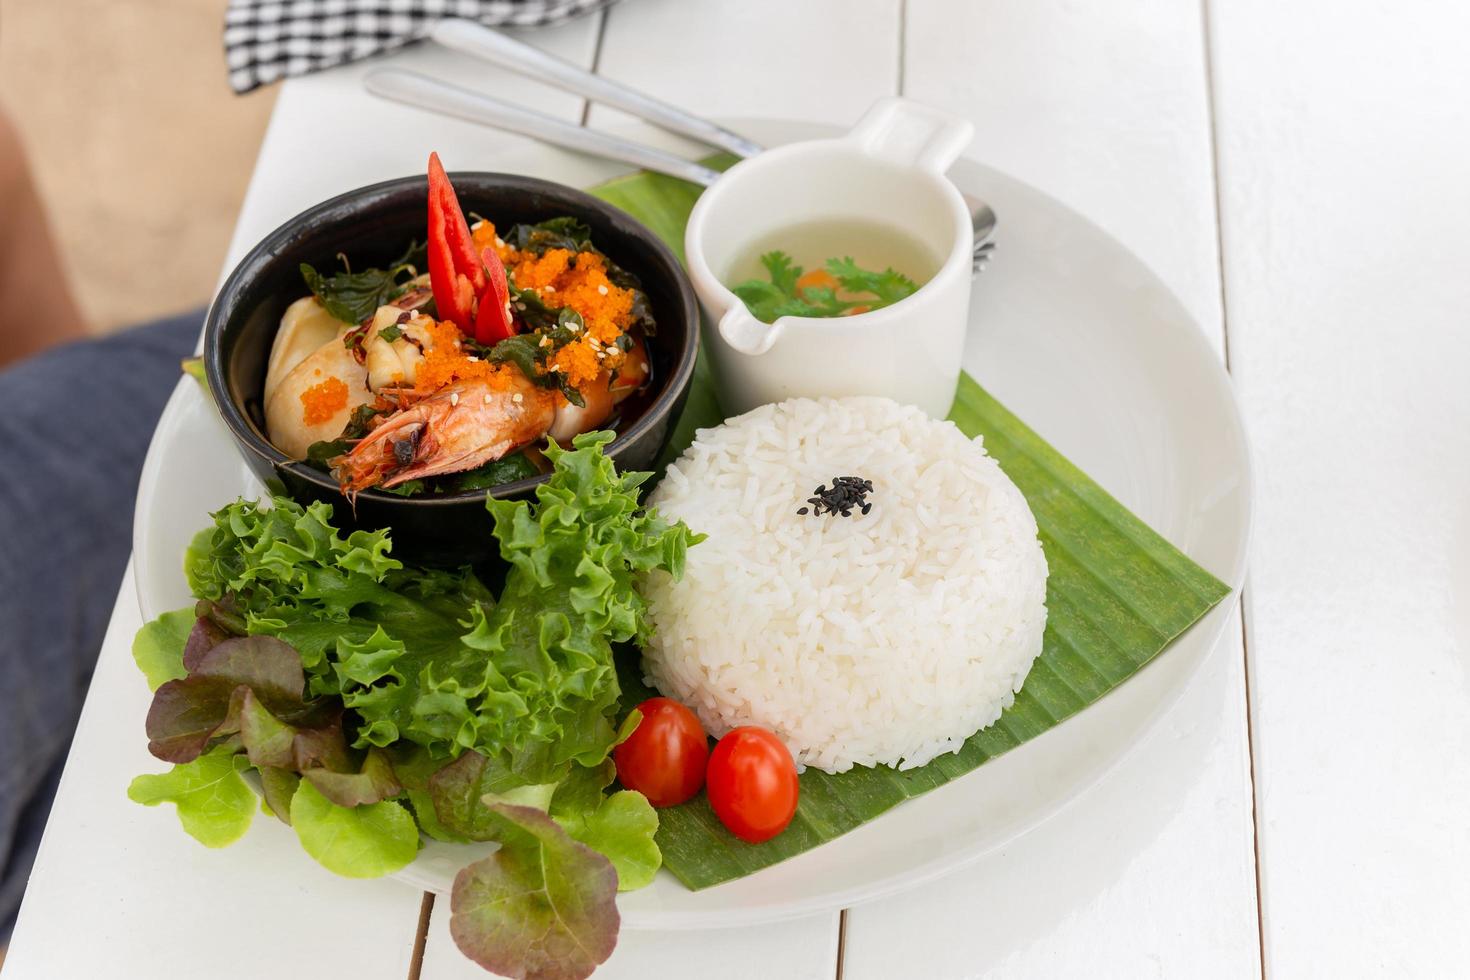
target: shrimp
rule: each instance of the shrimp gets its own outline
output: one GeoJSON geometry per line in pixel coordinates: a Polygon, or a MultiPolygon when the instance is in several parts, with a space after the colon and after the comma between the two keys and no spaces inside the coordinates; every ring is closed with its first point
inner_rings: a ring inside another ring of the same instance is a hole
{"type": "Polygon", "coordinates": [[[518,371],[510,371],[495,380],[473,379],[456,382],[392,415],[345,455],[332,460],[333,471],[348,497],[374,485],[389,488],[414,479],[468,470],[497,459],[545,435],[552,423],[555,409],[553,393],[526,380],[518,371]]]}

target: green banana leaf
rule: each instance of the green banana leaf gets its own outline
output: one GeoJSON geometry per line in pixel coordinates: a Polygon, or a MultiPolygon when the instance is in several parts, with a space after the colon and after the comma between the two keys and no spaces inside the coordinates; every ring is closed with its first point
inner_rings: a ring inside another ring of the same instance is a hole
{"type": "MultiPolygon", "coordinates": [[[[1050,572],[1047,593],[1048,618],[1043,647],[1014,703],[995,724],[973,735],[961,750],[904,773],[887,768],[856,768],[836,776],[809,769],[800,777],[800,802],[791,826],[775,839],[758,845],[745,844],[723,828],[702,795],[680,806],[661,810],[657,839],[667,868],[693,890],[745,876],[842,835],[898,804],[960,776],[1053,727],[1121,685],[1231,591],[1154,532],[989,395],[968,374],[963,376],[950,417],[967,435],[983,435],[986,448],[1025,495],[1035,515],[1050,572]]],[[[682,256],[683,228],[700,188],[672,178],[640,173],[612,180],[591,192],[638,217],[682,256]]],[[[704,356],[685,413],[678,425],[668,459],[676,457],[691,441],[695,429],[723,421],[704,356]]],[[[623,672],[625,702],[630,705],[656,693],[642,685],[636,663],[626,663],[623,672]]],[[[728,165],[728,158],[715,158],[713,165],[728,165]]]]}

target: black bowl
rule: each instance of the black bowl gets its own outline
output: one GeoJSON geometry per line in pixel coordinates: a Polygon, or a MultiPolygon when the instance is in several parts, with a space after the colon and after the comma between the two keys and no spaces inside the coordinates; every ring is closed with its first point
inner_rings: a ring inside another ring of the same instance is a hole
{"type": "MultiPolygon", "coordinates": [[[[357,267],[383,266],[401,254],[411,240],[423,241],[427,225],[427,181],[421,176],[382,182],[345,193],[301,213],[265,237],[229,275],[206,315],[204,358],[210,389],[245,461],[262,480],[281,480],[290,495],[303,503],[319,500],[333,504],[335,520],[344,528],[391,528],[394,556],[418,563],[454,565],[490,558],[498,552],[484,502],[487,497],[528,497],[545,476],[517,480],[492,489],[424,497],[404,497],[376,490],[364,491],[350,507],[328,473],[284,456],[265,436],[262,392],[269,352],[285,307],[308,292],[298,267],[304,261],[320,269],[334,267],[341,252],[357,267]]],[[[690,388],[698,345],[698,312],[693,289],[674,255],[651,231],[622,211],[583,192],[545,180],[510,174],[467,172],[450,175],[464,210],[486,216],[502,227],[569,214],[591,227],[593,243],[616,263],[638,277],[649,298],[658,329],[648,341],[655,389],[642,414],[626,422],[607,452],[621,469],[648,469],[666,447],[690,388]]]]}

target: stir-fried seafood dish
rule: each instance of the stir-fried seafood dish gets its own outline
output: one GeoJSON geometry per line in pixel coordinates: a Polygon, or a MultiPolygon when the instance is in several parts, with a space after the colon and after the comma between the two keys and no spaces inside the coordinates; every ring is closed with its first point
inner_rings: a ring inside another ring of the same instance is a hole
{"type": "Polygon", "coordinates": [[[481,489],[540,472],[545,464],[539,449],[548,438],[566,446],[576,434],[617,425],[624,401],[649,385],[651,366],[646,341],[655,324],[637,280],[594,247],[588,228],[566,216],[500,231],[485,217],[468,223],[436,154],[430,157],[427,246],[410,250],[388,269],[344,270],[329,277],[304,264],[301,271],[311,292],[286,309],[269,357],[263,400],[269,437],[283,453],[328,467],[348,497],[372,487],[406,494],[481,489]]]}

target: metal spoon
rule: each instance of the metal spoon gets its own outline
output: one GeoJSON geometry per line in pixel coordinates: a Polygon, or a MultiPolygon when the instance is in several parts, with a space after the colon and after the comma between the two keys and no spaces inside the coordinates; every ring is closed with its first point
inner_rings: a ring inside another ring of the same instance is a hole
{"type": "MultiPolygon", "coordinates": [[[[615,107],[665,129],[743,157],[754,156],[764,147],[726,128],[618,82],[590,72],[500,32],[470,20],[446,19],[435,24],[428,36],[440,44],[596,102],[615,107]]],[[[968,194],[962,194],[971,212],[974,235],[974,271],[979,273],[991,254],[997,218],[990,205],[968,194]]],[[[517,130],[536,139],[539,134],[517,130]]]]}
{"type": "MultiPolygon", "coordinates": [[[[511,132],[574,151],[627,163],[640,168],[708,186],[720,177],[720,172],[657,148],[577,125],[409,70],[384,67],[368,74],[363,82],[370,93],[416,107],[511,132]]],[[[967,196],[966,201],[971,205],[975,239],[972,268],[977,275],[991,256],[996,218],[989,206],[967,196]]],[[[727,148],[734,139],[749,148],[756,145],[711,123],[707,135],[727,148]]]]}

